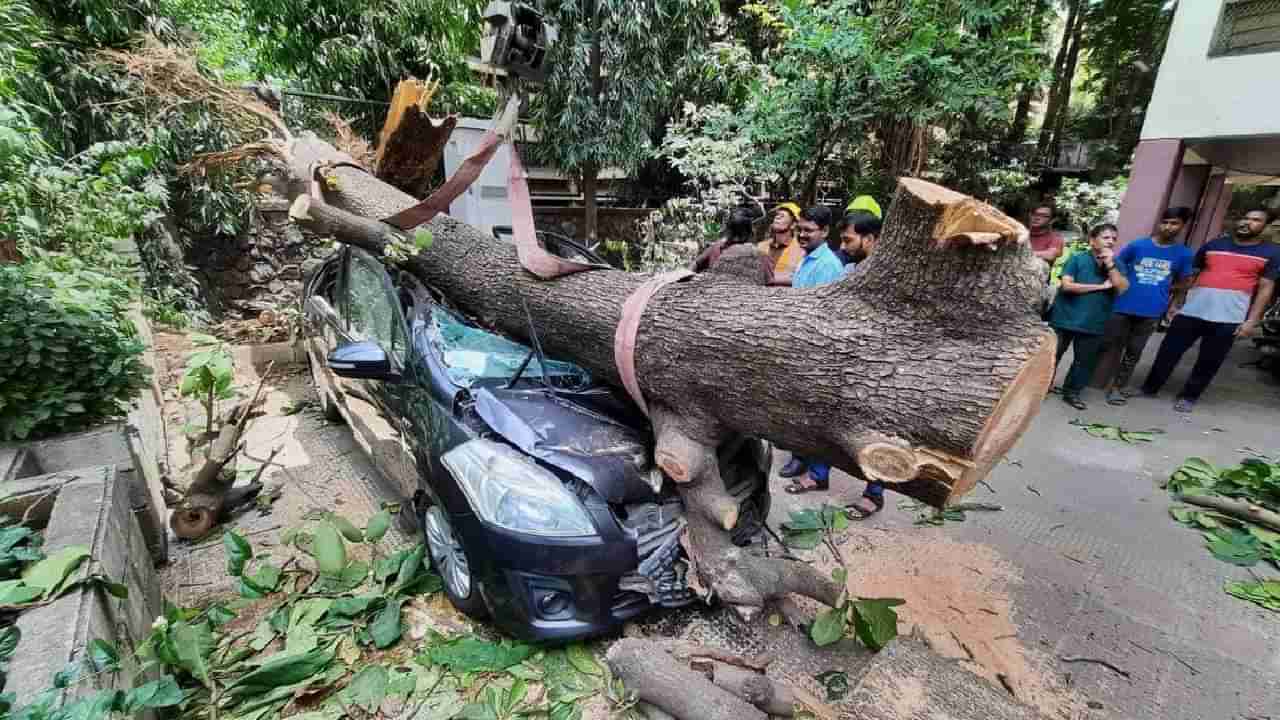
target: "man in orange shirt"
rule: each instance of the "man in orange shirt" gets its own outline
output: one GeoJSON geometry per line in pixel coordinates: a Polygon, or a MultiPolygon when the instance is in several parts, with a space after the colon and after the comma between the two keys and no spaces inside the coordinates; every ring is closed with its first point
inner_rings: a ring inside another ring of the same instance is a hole
{"type": "Polygon", "coordinates": [[[804,256],[804,251],[797,242],[795,225],[801,209],[794,203],[783,203],[774,210],[773,218],[769,231],[769,238],[757,244],[757,248],[760,254],[768,256],[773,262],[774,279],[772,284],[790,284],[790,278],[804,256]]]}

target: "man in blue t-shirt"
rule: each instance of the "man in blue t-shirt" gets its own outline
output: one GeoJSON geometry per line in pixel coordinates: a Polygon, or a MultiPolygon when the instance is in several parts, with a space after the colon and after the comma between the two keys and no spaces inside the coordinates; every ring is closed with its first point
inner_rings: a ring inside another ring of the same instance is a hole
{"type": "Polygon", "coordinates": [[[1106,401],[1112,405],[1124,405],[1133,394],[1126,388],[1149,339],[1169,307],[1172,290],[1189,280],[1193,272],[1192,263],[1195,253],[1175,240],[1192,218],[1192,211],[1186,207],[1171,207],[1164,212],[1160,223],[1153,235],[1130,242],[1121,249],[1116,257],[1127,270],[1129,290],[1115,299],[1112,314],[1106,325],[1103,355],[1100,363],[1105,372],[1113,373],[1106,383],[1106,401]]]}

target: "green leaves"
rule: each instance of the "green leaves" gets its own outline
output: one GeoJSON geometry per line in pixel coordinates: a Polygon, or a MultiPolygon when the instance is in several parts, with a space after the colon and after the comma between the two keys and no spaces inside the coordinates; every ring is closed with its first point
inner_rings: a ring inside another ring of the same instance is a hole
{"type": "Polygon", "coordinates": [[[578,643],[566,647],[566,657],[575,670],[584,674],[597,677],[602,677],[604,673],[603,669],[586,645],[578,643]]]}
{"type": "Polygon", "coordinates": [[[893,598],[883,599],[861,599],[852,603],[855,633],[865,646],[875,651],[880,650],[897,636],[897,614],[892,608],[904,604],[905,600],[893,598]]]}
{"type": "Polygon", "coordinates": [[[792,511],[788,520],[781,525],[784,543],[791,547],[801,549],[811,549],[818,546],[830,534],[847,529],[849,521],[847,513],[842,509],[827,504],[820,508],[792,511]]]}
{"type": "Polygon", "coordinates": [[[94,672],[117,672],[120,668],[120,658],[118,650],[111,644],[99,638],[94,638],[87,646],[88,663],[94,672]]]}
{"type": "Polygon", "coordinates": [[[386,697],[389,677],[386,668],[380,665],[371,665],[362,669],[354,676],[344,692],[345,697],[349,704],[360,708],[368,712],[376,712],[386,697]]]}
{"type": "Polygon", "coordinates": [[[197,345],[203,349],[191,355],[179,386],[179,394],[184,397],[194,397],[200,400],[205,409],[206,419],[205,433],[214,433],[213,427],[215,404],[217,400],[231,398],[233,394],[232,385],[234,381],[233,359],[229,349],[214,338],[202,334],[197,345]]]}
{"type": "Polygon", "coordinates": [[[1224,589],[1228,594],[1254,603],[1273,611],[1280,612],[1280,580],[1261,580],[1254,582],[1229,582],[1225,584],[1224,589]]]}
{"type": "Polygon", "coordinates": [[[401,626],[401,599],[391,599],[385,605],[377,614],[369,627],[369,632],[375,646],[379,649],[384,649],[394,644],[400,639],[402,631],[401,626]]]}
{"type": "Polygon", "coordinates": [[[205,622],[195,625],[185,622],[174,623],[169,632],[169,647],[179,665],[185,669],[198,681],[207,687],[211,684],[209,672],[208,657],[214,646],[211,630],[205,622]]]}
{"type": "MultiPolygon", "coordinates": [[[[77,545],[65,548],[26,568],[22,574],[22,583],[28,588],[41,590],[39,598],[46,599],[59,596],[66,588],[69,580],[74,572],[90,555],[88,546],[77,545]]],[[[21,591],[16,589],[11,591],[19,595],[21,591]]]]}
{"type": "Polygon", "coordinates": [[[242,676],[227,688],[227,692],[234,697],[250,697],[263,694],[273,689],[301,682],[325,669],[333,660],[335,651],[331,648],[319,648],[306,653],[277,655],[254,670],[242,676]]]}
{"type": "Polygon", "coordinates": [[[390,526],[391,520],[391,516],[389,510],[383,509],[376,513],[370,518],[364,532],[365,541],[371,544],[379,542],[384,537],[390,526]]]}
{"type": "Polygon", "coordinates": [[[1217,528],[1203,532],[1206,542],[1206,546],[1212,554],[1220,560],[1237,566],[1250,567],[1262,559],[1262,550],[1258,539],[1248,532],[1233,528],[1217,528]]]}
{"type": "Polygon", "coordinates": [[[322,521],[317,525],[312,545],[312,550],[316,560],[317,566],[321,573],[331,577],[338,576],[346,569],[348,562],[344,544],[338,530],[332,522],[322,521]]]}
{"type": "Polygon", "coordinates": [[[224,532],[222,540],[227,562],[227,574],[236,577],[242,576],[245,565],[253,556],[252,549],[248,541],[234,530],[229,529],[224,532]]]}
{"type": "Polygon", "coordinates": [[[819,613],[810,629],[811,638],[820,648],[837,642],[844,636],[848,614],[847,608],[842,605],[819,613]]]}
{"type": "Polygon", "coordinates": [[[428,651],[427,656],[431,662],[445,666],[456,672],[496,672],[504,670],[522,662],[533,654],[534,650],[531,646],[506,640],[494,643],[470,636],[465,636],[432,646],[428,651]]]}
{"type": "Polygon", "coordinates": [[[1118,426],[1114,426],[1103,423],[1092,423],[1077,419],[1073,419],[1070,424],[1081,428],[1087,433],[1095,437],[1111,440],[1116,440],[1131,444],[1142,442],[1152,442],[1156,435],[1165,433],[1159,429],[1151,429],[1140,431],[1128,430],[1118,426]]]}
{"type": "Polygon", "coordinates": [[[429,229],[422,227],[414,229],[413,236],[413,243],[416,249],[421,250],[425,250],[431,247],[434,241],[433,235],[429,229]]]}
{"type": "Polygon", "coordinates": [[[166,675],[157,680],[152,681],[133,689],[126,693],[121,703],[121,712],[128,714],[133,714],[145,709],[171,707],[179,705],[184,699],[184,694],[172,676],[166,675]]]}

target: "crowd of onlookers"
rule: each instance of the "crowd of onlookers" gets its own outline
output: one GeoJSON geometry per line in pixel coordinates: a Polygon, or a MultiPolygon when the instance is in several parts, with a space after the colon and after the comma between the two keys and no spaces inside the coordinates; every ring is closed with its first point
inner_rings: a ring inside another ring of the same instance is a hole
{"type": "MultiPolygon", "coordinates": [[[[1137,393],[1154,398],[1159,393],[1183,355],[1199,341],[1200,348],[1190,376],[1175,399],[1174,410],[1189,413],[1223,364],[1235,338],[1254,336],[1280,276],[1280,245],[1264,241],[1263,232],[1276,218],[1274,210],[1251,210],[1229,231],[1194,251],[1178,239],[1193,217],[1188,207],[1170,207],[1150,236],[1130,240],[1117,251],[1118,228],[1109,222],[1094,226],[1088,234],[1088,251],[1072,252],[1062,265],[1060,280],[1046,295],[1045,318],[1058,336],[1057,361],[1071,348],[1074,359],[1059,390],[1064,402],[1081,411],[1087,407],[1082,397],[1100,364],[1106,402],[1123,406],[1137,393]],[[1166,333],[1145,381],[1136,392],[1129,383],[1150,337],[1163,327],[1166,333]]],[[[803,209],[789,201],[774,209],[765,239],[756,243],[751,210],[739,209],[729,214],[722,237],[694,260],[693,270],[704,271],[732,259],[760,284],[810,288],[839,280],[873,252],[881,234],[881,209],[873,198],[861,195],[848,204],[836,237],[831,237],[832,211],[823,205],[803,209]]],[[[1068,249],[1053,227],[1055,211],[1050,203],[1032,207],[1028,225],[1031,252],[1052,267],[1068,249]]],[[[792,482],[785,491],[795,494],[828,489],[830,465],[795,454],[779,474],[792,482]]],[[[883,487],[870,481],[862,497],[848,508],[863,518],[884,508],[883,487]]]]}
{"type": "MultiPolygon", "coordinates": [[[[1194,251],[1178,239],[1193,217],[1188,207],[1170,207],[1150,236],[1133,239],[1116,252],[1117,227],[1107,222],[1096,226],[1089,232],[1089,252],[1071,254],[1062,269],[1061,280],[1046,316],[1059,338],[1057,354],[1059,361],[1069,346],[1073,351],[1073,362],[1061,386],[1062,400],[1078,410],[1087,409],[1081,396],[1101,363],[1100,382],[1109,405],[1124,405],[1137,393],[1153,398],[1160,392],[1184,354],[1199,341],[1200,346],[1191,374],[1176,397],[1173,410],[1189,414],[1224,363],[1235,339],[1256,335],[1280,274],[1280,246],[1264,240],[1263,232],[1276,216],[1273,210],[1259,209],[1246,212],[1233,229],[1194,251]],[[1133,372],[1151,336],[1166,322],[1164,337],[1146,379],[1137,390],[1129,387],[1133,372]]],[[[1063,251],[1062,240],[1051,229],[1053,207],[1045,205],[1033,209],[1029,227],[1033,252],[1051,264],[1063,251]]]]}

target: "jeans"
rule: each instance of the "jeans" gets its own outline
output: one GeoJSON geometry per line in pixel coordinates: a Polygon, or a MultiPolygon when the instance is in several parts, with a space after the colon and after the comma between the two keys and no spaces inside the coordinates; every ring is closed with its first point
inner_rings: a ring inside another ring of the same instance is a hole
{"type": "Polygon", "coordinates": [[[1062,385],[1063,395],[1067,397],[1078,396],[1087,385],[1096,365],[1104,340],[1104,335],[1092,334],[1058,328],[1054,328],[1058,338],[1055,366],[1055,377],[1061,360],[1069,346],[1074,345],[1073,363],[1062,385]]]}
{"type": "Polygon", "coordinates": [[[813,480],[820,484],[824,484],[829,483],[830,465],[826,463],[808,461],[802,458],[800,459],[808,466],[809,472],[813,480]]]}
{"type": "Polygon", "coordinates": [[[1239,324],[1214,322],[1179,314],[1172,321],[1159,348],[1156,359],[1142,388],[1144,393],[1155,394],[1162,388],[1183,356],[1199,340],[1200,348],[1196,361],[1179,397],[1194,401],[1202,394],[1226,360],[1234,340],[1234,334],[1239,324]]]}
{"type": "Polygon", "coordinates": [[[1099,361],[1105,372],[1114,373],[1108,386],[1113,386],[1120,390],[1127,386],[1149,340],[1159,324],[1160,318],[1150,318],[1115,312],[1108,320],[1104,334],[1104,348],[1099,361]]]}

